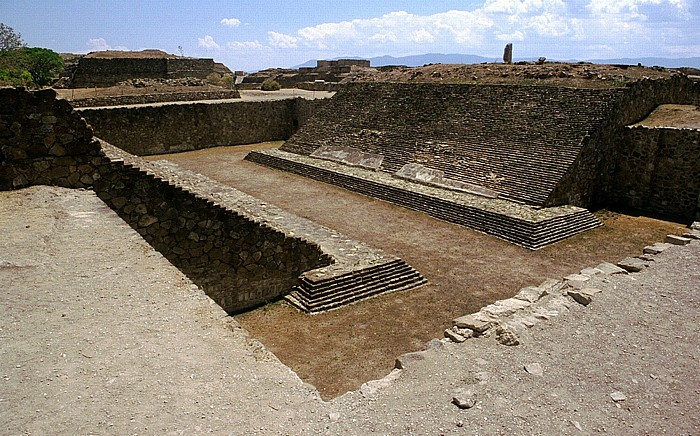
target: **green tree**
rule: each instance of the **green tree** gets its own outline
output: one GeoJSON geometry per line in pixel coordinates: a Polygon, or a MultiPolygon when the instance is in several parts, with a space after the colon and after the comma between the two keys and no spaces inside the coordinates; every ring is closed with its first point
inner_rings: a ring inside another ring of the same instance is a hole
{"type": "Polygon", "coordinates": [[[42,48],[22,48],[20,49],[8,50],[0,51],[0,82],[16,86],[26,86],[30,85],[43,86],[47,85],[55,75],[57,75],[62,70],[64,65],[63,61],[59,55],[51,50],[42,48]]]}
{"type": "Polygon", "coordinates": [[[59,74],[64,68],[64,63],[59,54],[49,49],[41,48],[25,48],[23,50],[28,61],[27,68],[32,77],[35,84],[39,86],[44,86],[48,84],[52,78],[59,74]]]}
{"type": "Polygon", "coordinates": [[[25,44],[22,39],[19,33],[15,32],[13,28],[8,26],[3,23],[0,23],[0,51],[13,50],[25,47],[25,44]]]}

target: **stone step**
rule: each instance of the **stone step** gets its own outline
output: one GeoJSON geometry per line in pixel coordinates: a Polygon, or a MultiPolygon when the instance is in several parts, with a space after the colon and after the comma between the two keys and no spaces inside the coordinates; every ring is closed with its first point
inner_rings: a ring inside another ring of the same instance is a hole
{"type": "Polygon", "coordinates": [[[572,214],[538,222],[529,221],[449,201],[442,198],[433,197],[420,193],[363,179],[359,177],[332,171],[305,163],[287,159],[265,152],[251,152],[245,159],[253,162],[305,176],[323,182],[331,184],[405,207],[426,213],[436,218],[466,226],[506,240],[530,249],[538,249],[576,234],[603,225],[589,212],[582,209],[572,214]]]}
{"type": "Polygon", "coordinates": [[[371,282],[364,282],[360,285],[345,290],[345,292],[330,293],[324,298],[316,300],[309,300],[300,289],[296,289],[285,298],[296,307],[303,311],[311,313],[317,313],[333,309],[364,299],[390,292],[413,289],[427,282],[421,275],[414,272],[407,276],[400,276],[389,279],[376,280],[371,282]]]}

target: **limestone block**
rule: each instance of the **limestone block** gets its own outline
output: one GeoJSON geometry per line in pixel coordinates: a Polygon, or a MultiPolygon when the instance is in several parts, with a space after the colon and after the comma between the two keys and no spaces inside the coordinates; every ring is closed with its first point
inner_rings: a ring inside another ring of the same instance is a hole
{"type": "Polygon", "coordinates": [[[444,332],[444,336],[454,342],[459,343],[466,341],[467,338],[454,331],[451,329],[446,329],[444,332]]]}
{"type": "Polygon", "coordinates": [[[586,306],[592,302],[593,296],[603,291],[597,288],[585,288],[578,290],[569,290],[568,295],[572,297],[575,301],[582,305],[586,306]]]}
{"type": "Polygon", "coordinates": [[[524,300],[513,298],[504,300],[500,300],[483,308],[480,310],[494,317],[507,317],[513,314],[517,311],[529,307],[532,303],[524,300]]]}
{"type": "Polygon", "coordinates": [[[661,253],[674,245],[667,243],[656,243],[656,244],[649,246],[648,246],[643,249],[643,253],[648,254],[656,255],[661,253]]]}
{"type": "Polygon", "coordinates": [[[588,267],[581,270],[581,275],[593,276],[598,274],[602,274],[603,271],[602,271],[597,268],[588,267]]]}
{"type": "Polygon", "coordinates": [[[596,266],[596,269],[600,270],[603,274],[607,275],[618,274],[627,274],[627,271],[624,269],[611,263],[605,262],[596,266]]]}
{"type": "Polygon", "coordinates": [[[494,325],[496,321],[491,317],[487,315],[482,312],[478,312],[478,313],[466,315],[453,320],[453,325],[459,328],[467,328],[472,330],[478,333],[482,333],[490,328],[494,325]]]}
{"type": "Polygon", "coordinates": [[[537,301],[547,294],[547,292],[544,288],[540,287],[525,287],[520,290],[513,298],[531,303],[533,303],[537,301]]]}
{"type": "Polygon", "coordinates": [[[575,289],[580,289],[584,287],[586,282],[589,281],[591,276],[587,274],[572,274],[565,277],[567,285],[575,289]]]}
{"type": "Polygon", "coordinates": [[[411,363],[417,361],[424,360],[426,352],[424,351],[420,351],[414,352],[404,354],[398,357],[395,362],[395,369],[404,369],[408,367],[411,363]]]}
{"type": "Polygon", "coordinates": [[[679,245],[681,246],[689,244],[691,241],[691,239],[681,236],[679,236],[670,234],[665,237],[665,242],[674,245],[679,245]]]}
{"type": "Polygon", "coordinates": [[[622,268],[629,272],[637,272],[641,271],[648,266],[648,262],[645,261],[638,258],[627,257],[616,264],[622,268]]]}

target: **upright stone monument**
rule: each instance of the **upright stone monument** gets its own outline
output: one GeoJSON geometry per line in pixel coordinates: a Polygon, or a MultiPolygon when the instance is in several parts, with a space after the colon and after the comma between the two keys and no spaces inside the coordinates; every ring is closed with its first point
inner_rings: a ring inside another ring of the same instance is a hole
{"type": "Polygon", "coordinates": [[[510,64],[512,63],[512,43],[508,43],[505,47],[504,51],[503,60],[505,63],[510,64]]]}

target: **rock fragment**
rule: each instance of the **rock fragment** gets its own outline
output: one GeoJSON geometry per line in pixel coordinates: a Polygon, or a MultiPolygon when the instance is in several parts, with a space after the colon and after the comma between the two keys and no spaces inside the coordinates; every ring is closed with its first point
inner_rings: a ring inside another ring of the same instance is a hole
{"type": "Polygon", "coordinates": [[[460,390],[454,394],[452,401],[458,408],[463,409],[470,409],[476,405],[476,395],[473,391],[469,390],[460,390]]]}
{"type": "Polygon", "coordinates": [[[657,243],[650,246],[646,246],[643,250],[643,253],[648,254],[656,255],[661,253],[674,245],[667,243],[657,243]]]}
{"type": "Polygon", "coordinates": [[[623,392],[617,391],[616,391],[609,394],[611,398],[614,402],[621,402],[626,400],[626,396],[623,392]]]}
{"type": "Polygon", "coordinates": [[[510,346],[515,346],[520,344],[519,338],[515,332],[504,324],[498,324],[495,329],[497,343],[498,342],[503,345],[510,346]]]}
{"type": "Polygon", "coordinates": [[[591,303],[593,296],[603,291],[597,288],[585,288],[578,290],[569,290],[568,295],[572,297],[575,301],[582,305],[586,306],[591,303]]]}
{"type": "Polygon", "coordinates": [[[616,264],[622,268],[629,272],[637,272],[641,271],[648,266],[647,262],[637,258],[627,257],[616,264]]]}
{"type": "Polygon", "coordinates": [[[525,371],[530,374],[533,375],[538,376],[542,376],[543,374],[543,369],[540,363],[532,363],[524,366],[525,371]]]}
{"type": "Polygon", "coordinates": [[[670,244],[675,245],[683,246],[689,244],[691,241],[691,239],[686,237],[669,234],[665,237],[665,242],[670,244]]]}

